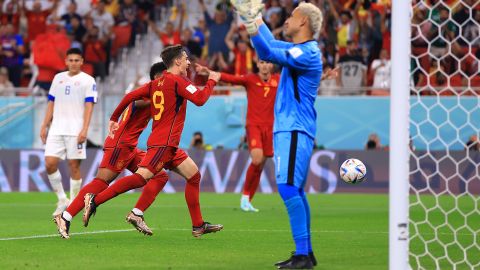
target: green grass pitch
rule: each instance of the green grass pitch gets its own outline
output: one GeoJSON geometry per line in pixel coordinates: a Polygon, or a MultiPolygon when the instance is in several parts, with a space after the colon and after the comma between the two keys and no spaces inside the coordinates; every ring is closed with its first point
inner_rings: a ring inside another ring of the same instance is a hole
{"type": "MultiPolygon", "coordinates": [[[[139,194],[128,194],[120,196],[98,208],[97,215],[92,218],[88,228],[84,228],[81,222],[81,213],[74,218],[71,227],[71,240],[61,239],[57,234],[55,225],[51,219],[55,198],[53,193],[1,193],[0,198],[0,210],[2,217],[0,224],[0,269],[274,269],[273,265],[276,261],[288,258],[294,247],[289,230],[289,223],[283,203],[277,194],[266,195],[258,193],[253,204],[260,209],[260,213],[245,213],[239,210],[239,194],[223,194],[201,193],[201,200],[204,219],[211,222],[222,223],[225,227],[223,231],[196,239],[191,236],[191,225],[183,194],[161,194],[145,215],[147,223],[154,231],[153,237],[143,236],[124,221],[124,217],[134,205],[139,194]]],[[[308,196],[311,207],[313,245],[319,264],[315,269],[388,269],[388,199],[386,195],[343,194],[325,195],[308,196]]]]}

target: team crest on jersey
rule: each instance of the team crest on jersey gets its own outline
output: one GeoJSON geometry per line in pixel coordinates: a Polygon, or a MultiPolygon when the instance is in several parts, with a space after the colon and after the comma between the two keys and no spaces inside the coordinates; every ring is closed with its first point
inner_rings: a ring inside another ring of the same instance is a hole
{"type": "Polygon", "coordinates": [[[158,171],[162,169],[164,164],[164,162],[160,162],[156,165],[155,169],[158,171]]]}
{"type": "Polygon", "coordinates": [[[253,139],[251,142],[252,147],[253,146],[256,146],[256,139],[253,139]]]}
{"type": "Polygon", "coordinates": [[[59,83],[59,84],[63,84],[63,83],[62,79],[59,83]]]}
{"type": "Polygon", "coordinates": [[[261,86],[262,84],[259,82],[256,83],[257,86],[261,86]]]}
{"type": "Polygon", "coordinates": [[[78,82],[77,80],[74,84],[75,86],[79,86],[80,84],[79,80],[78,82]]]}
{"type": "Polygon", "coordinates": [[[160,80],[159,79],[157,86],[163,86],[164,82],[164,79],[160,80]]]}
{"type": "Polygon", "coordinates": [[[123,168],[125,162],[123,160],[119,160],[121,161],[118,161],[117,166],[116,164],[117,169],[119,169],[123,168]]]}
{"type": "Polygon", "coordinates": [[[273,79],[271,82],[271,84],[273,87],[277,87],[278,85],[278,84],[277,80],[273,79]]]}

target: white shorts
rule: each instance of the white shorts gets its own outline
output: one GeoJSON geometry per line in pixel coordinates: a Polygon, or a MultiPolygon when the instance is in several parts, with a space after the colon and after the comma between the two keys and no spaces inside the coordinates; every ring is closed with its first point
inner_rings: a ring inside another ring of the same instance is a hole
{"type": "Polygon", "coordinates": [[[63,160],[66,158],[69,160],[82,159],[86,159],[86,142],[82,143],[83,144],[78,144],[77,140],[78,136],[48,135],[45,148],[45,156],[50,156],[57,157],[63,160]]]}

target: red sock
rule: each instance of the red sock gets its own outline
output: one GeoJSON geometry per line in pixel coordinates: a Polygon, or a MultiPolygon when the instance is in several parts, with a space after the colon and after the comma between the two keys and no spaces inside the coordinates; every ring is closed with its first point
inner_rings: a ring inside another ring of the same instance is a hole
{"type": "Polygon", "coordinates": [[[119,179],[112,185],[97,195],[94,200],[95,204],[98,206],[111,199],[118,195],[130,190],[144,186],[146,183],[145,179],[141,175],[134,173],[134,174],[119,179]]]}
{"type": "Polygon", "coordinates": [[[256,191],[259,184],[262,170],[263,169],[259,166],[255,165],[251,163],[247,171],[246,177],[243,190],[243,195],[249,195],[249,196],[250,202],[256,192],[256,191]]]}
{"type": "Polygon", "coordinates": [[[70,204],[66,210],[72,217],[76,216],[84,207],[84,198],[85,194],[90,193],[97,194],[101,192],[107,188],[108,187],[108,183],[98,178],[94,178],[92,181],[81,189],[78,194],[75,198],[70,204]]]}
{"type": "Polygon", "coordinates": [[[203,225],[204,222],[202,216],[200,208],[199,198],[200,182],[201,176],[199,171],[193,176],[187,180],[185,191],[185,197],[190,214],[193,226],[197,227],[203,225]]]}
{"type": "Polygon", "coordinates": [[[166,172],[162,171],[151,179],[148,182],[144,187],[140,197],[135,206],[135,207],[143,212],[147,210],[154,201],[156,197],[162,190],[166,184],[168,180],[168,175],[166,172]]]}

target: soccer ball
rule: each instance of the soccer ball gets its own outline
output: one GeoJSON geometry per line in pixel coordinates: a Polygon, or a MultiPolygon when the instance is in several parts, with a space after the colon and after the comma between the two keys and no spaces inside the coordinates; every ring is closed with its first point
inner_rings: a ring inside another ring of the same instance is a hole
{"type": "Polygon", "coordinates": [[[344,182],[351,184],[359,183],[363,181],[364,181],[366,173],[366,168],[365,166],[360,160],[351,158],[353,159],[348,159],[344,161],[340,168],[340,176],[344,182]]]}

